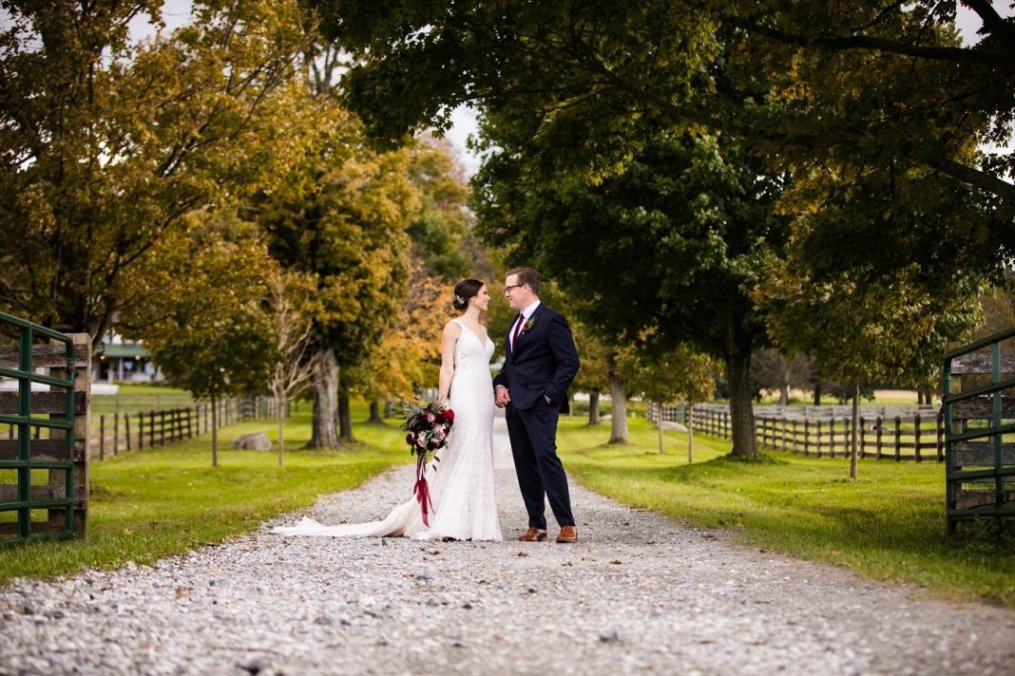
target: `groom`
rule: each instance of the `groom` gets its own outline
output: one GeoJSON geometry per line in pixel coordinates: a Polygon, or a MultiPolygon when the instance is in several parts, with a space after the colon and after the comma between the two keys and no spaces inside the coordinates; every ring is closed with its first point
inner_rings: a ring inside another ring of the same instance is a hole
{"type": "Polygon", "coordinates": [[[506,362],[494,381],[497,407],[506,407],[506,420],[519,484],[528,515],[528,530],[518,539],[522,541],[541,541],[547,539],[544,493],[560,527],[557,543],[571,543],[577,541],[577,531],[571,510],[567,479],[561,462],[556,453],[556,432],[560,406],[579,369],[578,355],[568,323],[560,314],[542,304],[538,296],[540,281],[537,271],[528,267],[509,270],[506,277],[505,295],[511,308],[520,312],[511,326],[505,341],[506,362]]]}

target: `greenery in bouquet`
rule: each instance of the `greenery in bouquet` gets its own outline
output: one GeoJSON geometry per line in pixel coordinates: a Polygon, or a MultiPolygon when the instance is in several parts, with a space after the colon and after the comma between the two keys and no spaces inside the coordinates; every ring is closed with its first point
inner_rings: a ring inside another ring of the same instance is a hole
{"type": "Polygon", "coordinates": [[[405,441],[410,447],[410,452],[423,462],[434,452],[446,446],[447,439],[454,422],[454,411],[437,403],[429,403],[424,405],[412,404],[408,407],[407,415],[400,428],[407,431],[405,441]]]}

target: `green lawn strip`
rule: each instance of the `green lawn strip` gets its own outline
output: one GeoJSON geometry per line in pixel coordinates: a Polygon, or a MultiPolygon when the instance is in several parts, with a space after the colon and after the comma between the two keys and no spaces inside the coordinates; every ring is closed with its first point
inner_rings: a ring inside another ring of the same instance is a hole
{"type": "Polygon", "coordinates": [[[625,504],[655,511],[698,527],[735,529],[742,543],[802,558],[844,566],[867,577],[916,584],[939,596],[965,600],[982,599],[1015,608],[1015,549],[1010,542],[999,545],[992,538],[951,542],[945,537],[943,464],[861,460],[858,482],[849,482],[846,458],[823,459],[771,452],[766,462],[742,463],[724,457],[731,447],[727,440],[695,435],[695,464],[687,465],[686,435],[667,431],[665,455],[657,454],[656,431],[643,419],[630,420],[631,445],[603,445],[609,434],[608,423],[591,429],[578,419],[561,418],[559,445],[567,469],[585,486],[625,504]]]}
{"type": "MultiPolygon", "coordinates": [[[[277,465],[277,453],[230,450],[230,440],[241,434],[263,431],[274,441],[278,424],[272,420],[239,423],[219,430],[219,467],[211,467],[210,434],[166,447],[133,451],[102,462],[92,461],[89,535],[86,539],[61,542],[38,542],[12,548],[0,548],[0,583],[17,576],[49,577],[72,574],[87,568],[113,568],[131,560],[142,565],[250,531],[265,519],[311,506],[319,495],[353,487],[395,464],[411,461],[396,422],[353,425],[357,442],[339,451],[300,450],[310,437],[309,411],[297,416],[286,425],[286,450],[284,467],[277,465]]],[[[365,418],[365,410],[353,410],[356,418],[365,418]]]]}
{"type": "Polygon", "coordinates": [[[155,410],[167,410],[192,407],[197,403],[189,392],[169,387],[147,384],[119,384],[117,395],[101,395],[93,394],[90,399],[91,415],[94,423],[99,415],[106,415],[111,419],[114,412],[127,413],[147,412],[155,410]]]}

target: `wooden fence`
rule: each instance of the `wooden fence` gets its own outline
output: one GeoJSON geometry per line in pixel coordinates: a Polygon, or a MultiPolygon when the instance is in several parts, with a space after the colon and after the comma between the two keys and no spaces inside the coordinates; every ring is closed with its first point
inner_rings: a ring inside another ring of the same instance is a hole
{"type": "MultiPolygon", "coordinates": [[[[139,450],[193,438],[211,431],[213,417],[211,403],[189,407],[143,412],[129,413],[124,412],[91,416],[87,445],[89,458],[103,460],[124,451],[139,450]]],[[[217,421],[220,428],[238,421],[276,418],[277,408],[273,399],[265,397],[226,400],[218,403],[217,421]]],[[[36,439],[46,434],[46,430],[36,427],[32,433],[36,439]]],[[[7,429],[7,438],[13,438],[15,432],[12,426],[7,429]]]]}
{"type": "MultiPolygon", "coordinates": [[[[859,457],[888,458],[897,460],[944,461],[943,424],[939,411],[932,407],[862,407],[859,419],[858,451],[859,457]]],[[[845,457],[849,455],[852,430],[852,416],[849,407],[808,407],[800,409],[758,407],[755,411],[755,436],[760,447],[821,457],[845,457]]],[[[727,405],[699,404],[692,409],[691,426],[695,432],[726,438],[731,436],[730,414],[727,405]]]]}

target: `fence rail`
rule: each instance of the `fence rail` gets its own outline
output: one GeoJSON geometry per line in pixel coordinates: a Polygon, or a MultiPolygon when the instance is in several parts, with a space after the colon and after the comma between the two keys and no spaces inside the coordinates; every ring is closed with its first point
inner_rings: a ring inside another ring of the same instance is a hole
{"type": "MultiPolygon", "coordinates": [[[[114,456],[122,452],[154,447],[199,436],[212,430],[212,404],[202,404],[194,406],[143,412],[122,412],[91,416],[87,446],[89,458],[101,460],[114,456]]],[[[273,399],[264,397],[224,400],[217,403],[218,409],[217,419],[220,428],[237,421],[276,418],[277,408],[273,399]]],[[[36,426],[33,431],[33,439],[46,438],[48,431],[36,426]]],[[[13,438],[16,433],[12,426],[8,426],[6,438],[13,438]]]]}
{"type": "MultiPolygon", "coordinates": [[[[933,407],[861,407],[858,432],[858,455],[863,458],[944,461],[944,425],[939,411],[933,407]]],[[[820,457],[845,457],[849,455],[852,430],[851,408],[830,406],[793,409],[778,407],[755,407],[755,437],[760,447],[820,457]]],[[[692,408],[690,425],[693,431],[725,438],[731,437],[731,424],[728,406],[713,404],[697,404],[692,408]]],[[[687,423],[686,409],[663,407],[663,419],[687,423]]]]}

